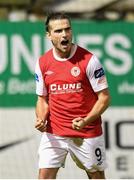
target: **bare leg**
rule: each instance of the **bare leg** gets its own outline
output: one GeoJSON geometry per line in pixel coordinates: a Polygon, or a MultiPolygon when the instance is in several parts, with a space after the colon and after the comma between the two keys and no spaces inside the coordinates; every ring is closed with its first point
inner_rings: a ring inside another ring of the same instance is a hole
{"type": "Polygon", "coordinates": [[[104,171],[97,171],[92,173],[87,171],[86,172],[89,179],[105,179],[105,175],[104,171]]]}
{"type": "Polygon", "coordinates": [[[56,179],[57,171],[58,173],[59,168],[41,168],[43,169],[39,169],[39,179],[56,179]]]}

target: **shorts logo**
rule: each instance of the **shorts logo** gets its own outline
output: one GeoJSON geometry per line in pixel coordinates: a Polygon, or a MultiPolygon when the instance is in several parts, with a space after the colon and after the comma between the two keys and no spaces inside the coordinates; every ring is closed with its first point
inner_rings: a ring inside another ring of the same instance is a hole
{"type": "Polygon", "coordinates": [[[80,72],[80,71],[79,67],[73,67],[71,70],[71,74],[75,77],[79,76],[80,72]]]}

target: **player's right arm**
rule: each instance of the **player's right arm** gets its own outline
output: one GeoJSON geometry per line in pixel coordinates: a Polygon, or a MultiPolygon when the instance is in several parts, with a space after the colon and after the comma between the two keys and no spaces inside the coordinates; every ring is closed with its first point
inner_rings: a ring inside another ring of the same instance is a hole
{"type": "Polygon", "coordinates": [[[35,128],[38,130],[42,132],[44,132],[46,129],[47,118],[49,113],[48,99],[47,96],[48,98],[47,90],[45,86],[45,82],[44,82],[42,74],[43,74],[43,73],[40,66],[39,59],[36,64],[35,71],[36,88],[36,94],[38,95],[38,99],[37,100],[35,114],[36,112],[36,117],[35,128]]]}
{"type": "Polygon", "coordinates": [[[47,117],[48,117],[49,112],[49,108],[47,100],[47,96],[38,96],[37,102],[36,104],[36,108],[35,113],[36,111],[36,117],[35,128],[40,131],[43,132],[46,130],[47,117]]]}

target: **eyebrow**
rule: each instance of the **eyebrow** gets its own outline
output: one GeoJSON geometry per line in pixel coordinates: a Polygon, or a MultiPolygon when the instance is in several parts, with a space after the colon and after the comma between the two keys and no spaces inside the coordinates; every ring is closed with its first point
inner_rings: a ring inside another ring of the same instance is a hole
{"type": "Polygon", "coordinates": [[[56,31],[68,30],[71,29],[71,26],[67,26],[69,27],[63,28],[56,29],[53,31],[57,32],[56,31]]]}

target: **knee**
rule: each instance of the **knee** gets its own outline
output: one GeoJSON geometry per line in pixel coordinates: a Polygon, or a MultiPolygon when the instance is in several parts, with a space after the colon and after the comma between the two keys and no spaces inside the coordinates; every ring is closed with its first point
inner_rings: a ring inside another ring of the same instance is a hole
{"type": "Polygon", "coordinates": [[[105,179],[105,175],[104,171],[97,171],[95,172],[87,172],[88,176],[92,179],[105,179]]]}
{"type": "Polygon", "coordinates": [[[58,168],[44,168],[39,170],[39,175],[38,179],[56,179],[57,171],[58,173],[58,168]]]}

